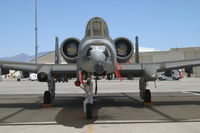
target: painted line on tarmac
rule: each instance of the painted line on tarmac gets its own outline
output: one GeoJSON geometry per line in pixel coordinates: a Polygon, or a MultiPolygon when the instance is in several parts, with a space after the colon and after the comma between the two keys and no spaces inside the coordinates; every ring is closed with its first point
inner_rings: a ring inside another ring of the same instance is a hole
{"type": "Polygon", "coordinates": [[[195,95],[198,96],[200,96],[200,93],[187,91],[183,91],[182,93],[195,95]]]}
{"type": "Polygon", "coordinates": [[[15,122],[11,123],[13,122],[0,123],[0,126],[12,126],[17,125],[15,126],[26,125],[59,125],[56,121],[53,121],[49,122],[15,122]]]}
{"type": "Polygon", "coordinates": [[[200,119],[189,119],[187,120],[179,120],[175,121],[167,120],[98,120],[93,123],[96,124],[121,124],[126,123],[124,124],[129,123],[163,123],[178,122],[176,123],[181,122],[200,122],[200,119]]]}
{"type": "Polygon", "coordinates": [[[122,123],[120,124],[125,123],[155,123],[162,122],[160,123],[165,122],[169,122],[169,120],[98,120],[93,123],[98,124],[107,124],[112,123],[110,124],[115,124],[122,123]]]}
{"type": "MultiPolygon", "coordinates": [[[[93,131],[93,125],[96,124],[126,124],[131,123],[129,124],[134,123],[168,123],[175,122],[173,123],[186,122],[200,122],[200,119],[188,119],[184,120],[179,120],[175,121],[165,120],[98,120],[91,123],[88,123],[87,129],[88,127],[88,133],[92,133],[93,131]]],[[[6,123],[0,123],[0,126],[12,126],[16,125],[17,126],[36,125],[61,125],[55,121],[50,121],[48,122],[22,122],[6,123]]]]}

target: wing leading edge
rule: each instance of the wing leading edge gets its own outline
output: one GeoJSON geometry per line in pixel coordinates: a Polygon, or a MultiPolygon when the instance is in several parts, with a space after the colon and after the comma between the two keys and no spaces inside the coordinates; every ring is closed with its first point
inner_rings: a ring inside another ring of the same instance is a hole
{"type": "Polygon", "coordinates": [[[120,75],[123,77],[139,77],[143,75],[144,71],[143,66],[142,68],[142,64],[120,64],[120,65],[122,68],[122,70],[120,70],[120,75]]]}
{"type": "Polygon", "coordinates": [[[163,72],[161,71],[171,70],[184,68],[191,67],[200,66],[200,59],[195,59],[191,60],[181,60],[177,61],[165,62],[155,63],[157,67],[157,72],[163,72]]]}
{"type": "Polygon", "coordinates": [[[20,71],[36,73],[40,72],[42,70],[50,70],[50,72],[52,75],[63,74],[69,75],[70,78],[72,78],[76,77],[76,73],[77,67],[75,64],[40,64],[28,63],[14,62],[4,61],[0,61],[0,68],[3,69],[15,70],[20,71]]]}
{"type": "Polygon", "coordinates": [[[120,70],[120,73],[122,77],[139,77],[144,76],[145,73],[149,73],[154,74],[157,72],[160,72],[170,70],[185,68],[191,67],[200,66],[200,59],[195,59],[191,60],[185,60],[173,61],[165,62],[151,63],[147,63],[129,64],[121,64],[122,70],[120,70]]]}

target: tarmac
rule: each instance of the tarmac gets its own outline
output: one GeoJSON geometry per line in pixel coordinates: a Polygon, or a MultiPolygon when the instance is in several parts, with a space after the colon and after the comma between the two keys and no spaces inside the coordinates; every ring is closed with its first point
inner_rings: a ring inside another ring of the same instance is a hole
{"type": "Polygon", "coordinates": [[[178,81],[157,81],[154,85],[154,82],[149,82],[148,87],[152,92],[152,100],[155,105],[149,106],[144,106],[139,96],[138,80],[128,81],[124,80],[121,82],[117,80],[109,81],[105,81],[103,80],[98,82],[99,89],[98,91],[98,95],[94,96],[94,113],[93,111],[94,118],[91,120],[86,120],[85,114],[83,110],[84,91],[74,85],[74,81],[73,80],[68,83],[56,83],[56,97],[53,103],[53,107],[49,107],[47,108],[43,107],[43,93],[47,88],[47,83],[43,83],[28,81],[17,82],[16,80],[7,80],[0,82],[0,132],[9,133],[17,133],[44,132],[53,133],[57,132],[60,133],[64,132],[77,133],[109,133],[113,132],[118,133],[142,133],[146,132],[151,133],[200,133],[200,79],[190,78],[192,79],[182,79],[178,81]]]}

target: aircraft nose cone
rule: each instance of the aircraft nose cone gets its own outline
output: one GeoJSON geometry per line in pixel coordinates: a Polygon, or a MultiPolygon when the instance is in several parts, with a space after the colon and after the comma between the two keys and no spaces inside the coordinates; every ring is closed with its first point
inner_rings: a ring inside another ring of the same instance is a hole
{"type": "Polygon", "coordinates": [[[97,64],[95,69],[97,74],[99,74],[99,75],[103,73],[104,72],[104,68],[102,64],[101,66],[100,62],[99,64],[97,64]]]}
{"type": "Polygon", "coordinates": [[[92,62],[95,69],[95,72],[98,74],[102,74],[104,72],[104,68],[105,60],[106,58],[104,53],[100,51],[91,51],[90,59],[92,62]]]}
{"type": "Polygon", "coordinates": [[[103,64],[103,61],[104,63],[106,58],[104,53],[100,51],[91,51],[90,59],[93,60],[97,65],[100,61],[101,64],[103,64]]]}

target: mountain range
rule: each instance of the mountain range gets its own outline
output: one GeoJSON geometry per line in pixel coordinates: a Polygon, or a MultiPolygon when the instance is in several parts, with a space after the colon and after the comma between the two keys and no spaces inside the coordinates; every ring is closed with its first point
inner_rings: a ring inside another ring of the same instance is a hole
{"type": "MultiPolygon", "coordinates": [[[[4,57],[0,57],[0,60],[14,61],[25,62],[30,62],[30,60],[35,58],[35,55],[30,55],[23,53],[13,56],[4,57]]],[[[46,51],[48,52],[44,52],[38,53],[38,57],[46,54],[52,51],[46,51]]]]}

